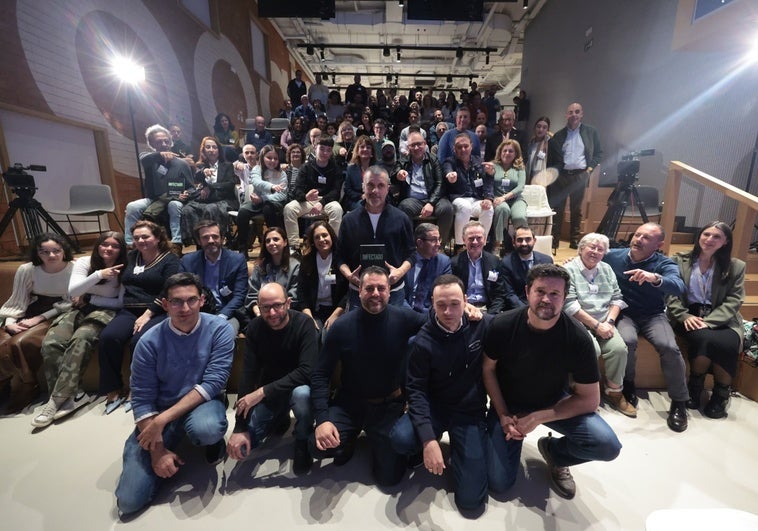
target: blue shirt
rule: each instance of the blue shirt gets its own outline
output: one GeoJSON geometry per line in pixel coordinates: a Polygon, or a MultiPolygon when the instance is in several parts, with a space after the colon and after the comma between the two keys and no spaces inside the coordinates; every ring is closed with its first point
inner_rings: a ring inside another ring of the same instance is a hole
{"type": "Polygon", "coordinates": [[[468,255],[469,263],[469,271],[468,284],[466,294],[468,300],[471,304],[478,305],[486,303],[486,294],[484,288],[484,281],[482,277],[481,256],[473,261],[468,255]]]}

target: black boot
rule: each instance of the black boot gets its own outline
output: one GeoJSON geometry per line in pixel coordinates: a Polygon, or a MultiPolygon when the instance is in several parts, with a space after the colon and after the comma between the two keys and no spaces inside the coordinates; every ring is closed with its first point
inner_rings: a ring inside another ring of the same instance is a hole
{"type": "Polygon", "coordinates": [[[685,405],[685,401],[672,401],[667,420],[667,423],[670,429],[676,432],[682,432],[686,430],[688,426],[687,414],[685,405]]]}
{"type": "Polygon", "coordinates": [[[624,379],[622,393],[627,402],[636,408],[639,400],[636,394],[636,387],[634,381],[630,380],[624,379]]]}
{"type": "Polygon", "coordinates": [[[705,374],[696,375],[693,372],[690,376],[687,386],[688,387],[689,399],[686,403],[686,407],[689,409],[699,409],[702,400],[700,400],[704,387],[705,374]]]}
{"type": "Polygon", "coordinates": [[[715,383],[712,394],[703,411],[703,412],[708,418],[718,419],[727,417],[727,412],[726,410],[730,395],[730,386],[718,383],[715,383]]]}

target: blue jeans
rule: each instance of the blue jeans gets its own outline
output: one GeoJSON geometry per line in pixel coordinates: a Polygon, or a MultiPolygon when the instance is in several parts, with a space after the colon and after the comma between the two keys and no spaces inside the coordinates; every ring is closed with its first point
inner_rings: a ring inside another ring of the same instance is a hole
{"type": "MultiPolygon", "coordinates": [[[[469,510],[478,508],[485,502],[488,487],[487,468],[487,434],[485,422],[461,423],[433,412],[431,418],[435,436],[439,439],[444,431],[448,431],[451,449],[451,465],[456,505],[461,509],[469,510]]],[[[395,424],[390,434],[390,441],[393,448],[397,453],[408,456],[420,453],[423,449],[421,441],[417,437],[409,415],[405,413],[395,424]]]]}
{"type": "Polygon", "coordinates": [[[358,398],[338,395],[334,403],[328,409],[329,421],[333,423],[338,430],[341,443],[337,448],[322,451],[316,448],[314,434],[309,437],[309,449],[312,456],[317,459],[332,457],[351,452],[354,444],[361,431],[365,430],[372,457],[372,471],[377,484],[381,486],[389,486],[399,483],[405,472],[408,458],[394,451],[389,443],[390,432],[398,418],[402,415],[405,404],[404,398],[400,397],[380,404],[371,404],[358,398]]]}
{"type": "MultiPolygon", "coordinates": [[[[567,419],[550,422],[544,425],[565,436],[564,437],[552,439],[548,449],[556,466],[571,466],[591,461],[611,461],[617,457],[621,449],[621,444],[612,429],[601,417],[594,413],[590,413],[567,419]]],[[[491,408],[487,420],[490,441],[489,454],[489,486],[492,491],[500,493],[504,492],[514,484],[520,463],[520,457],[523,441],[512,440],[506,441],[496,412],[491,408]]]]}
{"type": "Polygon", "coordinates": [[[289,417],[289,412],[291,408],[295,416],[295,426],[293,432],[295,440],[307,440],[308,436],[312,432],[313,417],[310,405],[310,386],[302,385],[293,389],[289,400],[282,400],[269,404],[262,402],[258,403],[251,411],[247,429],[251,439],[251,449],[258,447],[270,433],[273,421],[285,416],[289,417]]]}
{"type": "MultiPolygon", "coordinates": [[[[141,218],[144,211],[154,200],[144,198],[127,203],[125,217],[125,240],[128,245],[132,245],[133,241],[131,231],[135,223],[141,218]]],[[[172,243],[181,243],[181,211],[184,204],[178,201],[171,201],[167,204],[166,209],[169,219],[170,235],[172,243]]]]}
{"type": "Polygon", "coordinates": [[[629,316],[623,315],[617,324],[617,328],[628,349],[628,356],[625,376],[626,380],[634,381],[636,373],[638,334],[641,335],[651,343],[659,354],[661,367],[666,381],[667,389],[670,399],[678,401],[686,401],[690,398],[686,383],[686,368],[685,363],[676,341],[675,335],[665,314],[659,313],[646,318],[633,319],[629,316]]]}
{"type": "MultiPolygon", "coordinates": [[[[123,469],[116,490],[117,505],[121,514],[129,514],[141,510],[153,500],[162,481],[153,471],[150,453],[140,447],[137,439],[138,431],[136,427],[125,443],[123,454],[123,469]]],[[[206,446],[222,441],[228,425],[226,417],[224,402],[214,399],[201,404],[181,418],[168,424],[163,431],[164,447],[172,451],[186,434],[194,446],[206,446]]]]}

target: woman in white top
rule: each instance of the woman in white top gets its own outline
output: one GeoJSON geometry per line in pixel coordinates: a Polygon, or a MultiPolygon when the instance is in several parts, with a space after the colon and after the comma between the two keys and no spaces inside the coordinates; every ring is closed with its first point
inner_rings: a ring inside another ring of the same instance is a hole
{"type": "Polygon", "coordinates": [[[124,290],[120,280],[126,260],[127,251],[123,233],[108,231],[99,237],[90,256],[84,256],[75,261],[69,285],[69,295],[81,299],[76,307],[58,317],[52,324],[43,341],[41,350],[44,370],[50,396],[49,400],[31,423],[36,427],[44,427],[89,402],[89,397],[79,390],[79,382],[87,366],[93,347],[97,344],[102,329],[113,319],[117,310],[123,307],[124,290]]]}
{"type": "Polygon", "coordinates": [[[0,332],[0,383],[10,381],[10,401],[7,407],[8,412],[18,412],[34,399],[39,390],[36,374],[42,363],[40,352],[41,342],[52,321],[56,316],[69,310],[71,305],[68,293],[68,285],[73,267],[72,263],[73,257],[71,249],[66,240],[57,234],[46,233],[34,238],[30,245],[31,261],[20,266],[15,275],[12,295],[0,309],[0,319],[5,319],[0,332]]]}

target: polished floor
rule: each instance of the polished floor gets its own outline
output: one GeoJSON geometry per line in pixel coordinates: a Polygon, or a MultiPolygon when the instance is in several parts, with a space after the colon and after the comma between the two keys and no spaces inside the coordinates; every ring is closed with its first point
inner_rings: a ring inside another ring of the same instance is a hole
{"type": "MultiPolygon", "coordinates": [[[[490,499],[482,514],[462,516],[454,507],[447,477],[432,477],[422,469],[412,470],[398,487],[384,492],[371,483],[366,448],[361,445],[350,463],[338,469],[328,460],[316,464],[308,475],[296,476],[291,473],[291,435],[271,438],[244,462],[227,461],[214,467],[206,466],[202,452],[187,444],[178,451],[186,463],[175,477],[165,483],[152,507],[126,522],[118,518],[113,492],[120,472],[122,443],[133,428],[132,417],[121,410],[104,417],[102,402],[96,402],[40,431],[29,425],[38,404],[19,414],[1,418],[0,485],[0,528],[11,530],[104,530],[113,528],[205,530],[249,529],[288,530],[311,524],[337,529],[360,530],[411,528],[435,530],[495,529],[604,530],[642,530],[650,513],[663,509],[735,509],[757,513],[758,492],[758,404],[742,397],[732,397],[728,419],[715,421],[693,412],[688,430],[680,435],[669,430],[665,423],[668,400],[665,393],[652,392],[641,400],[639,418],[629,419],[614,411],[601,409],[600,413],[615,430],[624,446],[619,458],[609,463],[589,463],[571,468],[578,487],[577,498],[567,502],[550,491],[545,466],[536,448],[537,438],[547,433],[542,426],[526,439],[522,456],[523,471],[512,490],[504,498],[490,499]]],[[[707,520],[700,518],[694,523],[666,527],[691,531],[707,520]]]]}

